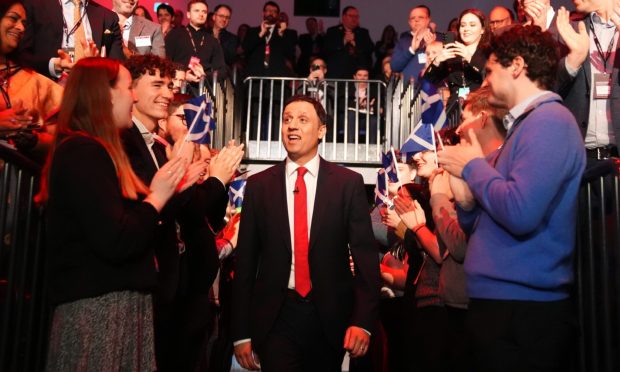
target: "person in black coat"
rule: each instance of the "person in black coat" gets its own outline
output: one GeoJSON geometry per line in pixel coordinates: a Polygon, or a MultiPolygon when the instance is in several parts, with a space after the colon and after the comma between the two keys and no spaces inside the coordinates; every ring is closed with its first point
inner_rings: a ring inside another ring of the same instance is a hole
{"type": "Polygon", "coordinates": [[[372,66],[372,54],[374,46],[367,29],[359,27],[359,11],[354,7],[348,6],[343,9],[342,16],[342,23],[337,26],[330,27],[327,31],[324,44],[324,54],[329,67],[328,78],[349,79],[355,72],[356,66],[372,66]]]}
{"type": "Polygon", "coordinates": [[[310,60],[314,57],[318,57],[323,58],[324,34],[320,28],[316,18],[312,17],[306,19],[306,25],[308,32],[299,36],[298,43],[300,54],[297,63],[297,72],[299,76],[305,76],[310,68],[310,60]]]}

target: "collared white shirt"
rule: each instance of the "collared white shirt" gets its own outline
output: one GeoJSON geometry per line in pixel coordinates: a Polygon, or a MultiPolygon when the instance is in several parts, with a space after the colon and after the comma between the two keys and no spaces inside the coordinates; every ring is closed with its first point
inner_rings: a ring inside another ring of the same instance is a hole
{"type": "Polygon", "coordinates": [[[127,18],[123,26],[122,30],[122,34],[123,43],[127,48],[129,39],[130,34],[130,30],[132,26],[133,22],[133,15],[132,15],[128,18],[127,18]]]}
{"type": "MultiPolygon", "coordinates": [[[[295,185],[297,178],[297,170],[300,166],[287,157],[285,167],[285,178],[288,218],[290,230],[290,237],[292,253],[291,256],[291,267],[288,285],[288,289],[295,289],[295,283],[294,250],[295,248],[294,243],[295,239],[294,228],[294,196],[295,185]]],[[[310,235],[316,192],[320,160],[317,150],[316,156],[303,166],[308,170],[304,176],[304,181],[306,185],[307,196],[308,240],[310,235]]]]}
{"type": "Polygon", "coordinates": [[[134,116],[131,117],[133,121],[140,132],[147,146],[149,152],[157,169],[159,169],[159,165],[156,157],[152,149],[154,142],[154,137],[153,139],[154,134],[149,131],[144,125],[141,121],[134,116]],[[150,141],[145,138],[151,138],[150,141]]]}
{"type": "Polygon", "coordinates": [[[511,109],[510,109],[508,114],[503,118],[503,124],[506,130],[510,131],[516,119],[523,114],[530,105],[534,101],[545,94],[550,93],[550,91],[544,90],[533,95],[528,97],[516,105],[511,109]]]}
{"type": "Polygon", "coordinates": [[[552,6],[549,6],[547,10],[546,21],[546,29],[548,30],[551,26],[553,19],[555,15],[555,12],[552,6]]]}
{"type": "Polygon", "coordinates": [[[597,37],[604,52],[607,52],[609,44],[613,41],[612,53],[607,62],[607,71],[604,71],[603,63],[596,63],[595,60],[602,60],[595,43],[593,33],[589,29],[590,43],[589,58],[591,70],[590,81],[590,107],[588,119],[588,126],[585,138],[585,148],[594,148],[615,143],[615,138],[611,115],[611,110],[612,100],[608,99],[594,99],[595,88],[594,85],[594,73],[600,73],[607,72],[611,74],[615,62],[618,39],[618,33],[613,22],[609,21],[604,24],[602,20],[596,13],[592,13],[590,16],[593,27],[597,37]]]}

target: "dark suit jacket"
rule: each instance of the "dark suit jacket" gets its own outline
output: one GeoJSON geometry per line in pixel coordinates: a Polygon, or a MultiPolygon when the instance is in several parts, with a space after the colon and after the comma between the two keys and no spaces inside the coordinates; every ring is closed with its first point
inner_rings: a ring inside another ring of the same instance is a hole
{"type": "MultiPolygon", "coordinates": [[[[353,325],[372,331],[377,320],[380,287],[378,257],[371,226],[368,204],[361,175],[321,159],[309,243],[309,260],[312,285],[311,297],[318,311],[326,336],[333,348],[342,349],[346,329],[353,325]],[[349,265],[349,248],[355,263],[356,275],[352,275],[349,265]]],[[[274,324],[286,295],[292,258],[285,186],[285,163],[282,162],[252,177],[247,182],[242,212],[238,245],[236,249],[237,263],[233,285],[233,299],[232,340],[251,338],[254,348],[261,345],[274,324]]]]}
{"type": "Polygon", "coordinates": [[[218,71],[218,76],[223,79],[226,75],[227,71],[222,48],[217,40],[205,29],[196,30],[192,28],[192,34],[194,38],[194,44],[197,49],[197,56],[194,50],[188,31],[188,27],[176,27],[169,31],[165,39],[166,56],[172,61],[187,67],[192,56],[196,56],[200,58],[200,62],[207,74],[214,71],[218,71]],[[204,36],[205,41],[203,47],[200,47],[200,42],[204,36]]]}
{"type": "Polygon", "coordinates": [[[243,47],[247,60],[247,75],[252,76],[286,77],[293,76],[293,72],[292,67],[295,60],[295,49],[297,41],[297,36],[296,31],[286,29],[281,37],[275,28],[273,34],[269,42],[270,48],[269,67],[264,66],[266,43],[266,36],[259,38],[260,27],[254,27],[249,29],[243,43],[243,47]]]}
{"type": "Polygon", "coordinates": [[[350,50],[343,42],[345,32],[343,25],[330,27],[327,31],[324,43],[324,52],[328,69],[327,78],[336,78],[351,79],[357,67],[363,66],[371,70],[372,68],[372,54],[374,46],[367,29],[359,27],[354,30],[356,45],[352,54],[350,50]]]}
{"type": "MultiPolygon", "coordinates": [[[[173,196],[160,213],[160,220],[151,243],[155,250],[159,268],[157,289],[155,293],[157,302],[166,303],[173,300],[176,295],[190,292],[199,293],[207,293],[215,277],[219,264],[213,236],[207,224],[208,219],[215,222],[223,218],[228,199],[227,192],[219,180],[210,177],[204,184],[190,188],[181,194],[173,196]],[[186,247],[185,260],[179,253],[177,240],[176,221],[181,227],[181,234],[186,247]],[[185,275],[189,278],[188,282],[180,282],[185,275]]],[[[133,168],[138,177],[148,185],[157,171],[147,147],[136,125],[122,132],[123,145],[133,168]]],[[[165,154],[157,157],[160,166],[166,163],[165,154]]]]}
{"type": "MultiPolygon", "coordinates": [[[[576,119],[584,138],[587,130],[589,118],[590,104],[590,90],[592,86],[591,75],[591,66],[590,57],[588,56],[575,77],[571,76],[566,69],[565,61],[565,57],[561,59],[558,65],[558,73],[555,90],[564,100],[564,105],[572,112],[576,119]]],[[[620,67],[620,43],[618,43],[612,74],[611,101],[612,99],[611,112],[611,119],[615,135],[615,143],[620,145],[620,77],[619,73],[620,67]]],[[[584,20],[589,35],[590,31],[591,18],[587,16],[584,20]]],[[[564,56],[569,51],[564,45],[564,56]]]]}
{"type": "MultiPolygon", "coordinates": [[[[237,48],[239,45],[239,41],[238,37],[234,34],[225,29],[220,31],[219,38],[219,42],[223,51],[225,62],[229,67],[233,65],[237,58],[237,48]]],[[[212,34],[212,30],[208,31],[212,34]]]]}
{"type": "Polygon", "coordinates": [[[312,38],[310,34],[303,34],[299,36],[298,43],[300,51],[299,58],[297,64],[297,73],[301,76],[306,76],[309,72],[309,61],[312,56],[317,56],[323,58],[323,53],[324,35],[318,34],[314,40],[312,38]]]}
{"type": "Polygon", "coordinates": [[[132,17],[132,23],[129,35],[129,49],[142,55],[147,54],[153,54],[161,57],[165,57],[165,49],[164,40],[161,27],[159,24],[150,21],[145,18],[137,16],[132,17]],[[135,40],[137,36],[150,36],[151,45],[149,46],[138,47],[135,40]]]}
{"type": "MultiPolygon", "coordinates": [[[[25,0],[24,4],[28,15],[28,26],[25,31],[24,37],[20,45],[19,55],[21,63],[34,69],[38,72],[49,77],[49,60],[57,56],[57,50],[61,48],[64,35],[63,28],[63,18],[62,9],[58,1],[38,0],[25,0]]],[[[118,23],[119,19],[115,13],[93,1],[89,1],[86,10],[92,32],[93,40],[100,50],[105,44],[108,57],[116,59],[124,59],[122,48],[122,39],[118,23]],[[103,37],[106,30],[112,32],[107,36],[103,37]]]]}

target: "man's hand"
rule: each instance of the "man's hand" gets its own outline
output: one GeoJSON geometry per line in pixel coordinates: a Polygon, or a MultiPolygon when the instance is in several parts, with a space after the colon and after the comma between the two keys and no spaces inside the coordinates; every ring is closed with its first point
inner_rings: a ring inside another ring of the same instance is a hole
{"type": "Polygon", "coordinates": [[[264,37],[267,33],[269,28],[269,25],[267,21],[265,19],[262,23],[261,21],[259,36],[259,38],[260,38],[264,37]]]}
{"type": "Polygon", "coordinates": [[[566,61],[571,68],[575,70],[579,69],[585,61],[589,53],[589,37],[584,22],[580,21],[578,25],[578,32],[575,31],[570,23],[570,12],[563,7],[558,10],[556,24],[559,33],[562,39],[569,49],[569,53],[566,57],[566,61]]]}
{"type": "Polygon", "coordinates": [[[206,74],[204,70],[202,65],[199,63],[195,63],[190,66],[186,73],[186,79],[187,81],[196,83],[206,76],[206,74]]]}
{"type": "Polygon", "coordinates": [[[538,26],[545,32],[547,28],[547,9],[545,5],[539,0],[525,0],[523,3],[524,11],[528,20],[530,21],[530,24],[538,26]]]}
{"type": "Polygon", "coordinates": [[[249,341],[239,344],[234,347],[234,353],[238,363],[244,368],[250,370],[259,370],[260,366],[260,362],[257,357],[253,352],[252,348],[251,341],[249,341]]]}
{"type": "Polygon", "coordinates": [[[75,63],[71,59],[70,55],[61,49],[57,50],[58,57],[52,58],[52,62],[54,66],[55,71],[59,74],[63,72],[67,72],[71,70],[75,63]]]}
{"type": "Polygon", "coordinates": [[[354,326],[350,326],[347,330],[345,335],[344,342],[344,349],[349,352],[351,358],[355,358],[363,356],[366,354],[370,340],[369,334],[361,328],[354,326]]]}
{"type": "Polygon", "coordinates": [[[289,25],[285,22],[280,22],[279,25],[278,30],[278,34],[281,36],[283,36],[284,33],[288,26],[289,25]]]}
{"type": "Polygon", "coordinates": [[[84,58],[89,57],[99,57],[100,53],[98,48],[95,42],[91,40],[83,40],[81,41],[83,48],[84,54],[84,58]]]}
{"type": "Polygon", "coordinates": [[[453,176],[461,178],[463,169],[467,163],[476,158],[484,158],[484,154],[473,129],[469,129],[469,136],[471,143],[462,142],[460,145],[454,146],[447,146],[441,151],[437,152],[439,164],[448,172],[453,176]]]}

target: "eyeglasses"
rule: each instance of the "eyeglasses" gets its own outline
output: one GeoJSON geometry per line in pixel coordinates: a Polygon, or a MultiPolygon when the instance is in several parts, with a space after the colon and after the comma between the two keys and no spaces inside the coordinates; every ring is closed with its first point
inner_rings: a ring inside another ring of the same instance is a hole
{"type": "Polygon", "coordinates": [[[508,17],[498,20],[493,20],[489,22],[489,26],[490,25],[494,26],[499,25],[505,22],[510,18],[508,17]]]}
{"type": "Polygon", "coordinates": [[[219,18],[228,20],[231,19],[231,16],[229,16],[218,14],[214,14],[219,18]]]}

